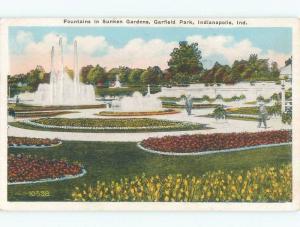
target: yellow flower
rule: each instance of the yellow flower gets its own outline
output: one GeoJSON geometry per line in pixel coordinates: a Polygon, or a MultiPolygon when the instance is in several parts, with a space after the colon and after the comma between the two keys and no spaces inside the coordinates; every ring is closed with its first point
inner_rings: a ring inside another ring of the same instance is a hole
{"type": "Polygon", "coordinates": [[[241,182],[243,178],[242,178],[241,174],[238,178],[239,181],[241,182]]]}

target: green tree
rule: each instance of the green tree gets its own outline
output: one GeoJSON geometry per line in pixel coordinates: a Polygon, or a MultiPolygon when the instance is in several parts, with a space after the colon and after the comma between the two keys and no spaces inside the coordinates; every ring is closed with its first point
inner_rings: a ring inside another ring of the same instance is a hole
{"type": "Polygon", "coordinates": [[[118,69],[120,68],[111,68],[107,73],[107,78],[110,82],[114,82],[116,79],[116,75],[118,75],[120,70],[118,69]]]}
{"type": "Polygon", "coordinates": [[[131,71],[131,69],[129,67],[121,66],[118,68],[119,74],[118,72],[119,78],[121,83],[126,83],[124,84],[128,83],[128,78],[131,71]]]}
{"type": "Polygon", "coordinates": [[[96,65],[96,67],[92,68],[89,72],[87,76],[87,81],[92,84],[97,85],[95,84],[100,83],[105,84],[103,83],[107,82],[107,76],[106,72],[104,68],[99,66],[100,65],[96,65]]]}
{"type": "Polygon", "coordinates": [[[29,91],[31,91],[32,92],[37,90],[39,84],[43,81],[44,81],[45,77],[45,71],[42,66],[38,66],[33,70],[32,70],[26,74],[26,81],[29,87],[29,91]]]}
{"type": "Polygon", "coordinates": [[[276,62],[272,62],[271,65],[271,75],[274,79],[278,80],[280,75],[280,71],[278,65],[278,63],[276,62]]]}
{"type": "MultiPolygon", "coordinates": [[[[197,43],[193,43],[189,44],[185,41],[181,41],[178,48],[174,48],[170,55],[171,58],[168,62],[169,69],[172,74],[173,80],[177,82],[177,83],[180,82],[180,79],[175,77],[180,75],[180,78],[182,78],[182,74],[184,74],[190,77],[190,76],[200,73],[203,69],[203,66],[201,62],[201,52],[198,48],[198,44],[197,43]]],[[[189,82],[190,78],[184,81],[189,82]]]]}
{"type": "Polygon", "coordinates": [[[143,69],[135,69],[131,70],[131,71],[128,77],[128,83],[134,85],[140,84],[141,82],[141,76],[144,71],[143,69]]]}
{"type": "Polygon", "coordinates": [[[163,73],[161,69],[157,66],[153,66],[155,67],[148,67],[141,75],[141,82],[144,84],[158,84],[162,81],[163,77],[163,73]]]}
{"type": "Polygon", "coordinates": [[[174,75],[175,80],[174,81],[178,84],[180,85],[189,84],[191,79],[189,75],[182,73],[178,73],[174,75]]]}
{"type": "Polygon", "coordinates": [[[291,57],[285,61],[285,66],[287,66],[291,64],[292,64],[292,57],[291,57]]]}
{"type": "Polygon", "coordinates": [[[215,82],[218,83],[224,83],[225,78],[229,76],[228,75],[230,74],[230,67],[226,65],[223,66],[221,65],[216,69],[215,74],[215,82]]]}
{"type": "Polygon", "coordinates": [[[88,81],[87,77],[90,71],[90,70],[94,68],[95,67],[91,65],[87,65],[87,66],[82,67],[80,71],[80,81],[83,83],[87,83],[88,81]]]}
{"type": "Polygon", "coordinates": [[[195,74],[191,76],[191,78],[190,82],[195,83],[200,83],[201,81],[201,74],[199,73],[197,74],[195,74]]]}

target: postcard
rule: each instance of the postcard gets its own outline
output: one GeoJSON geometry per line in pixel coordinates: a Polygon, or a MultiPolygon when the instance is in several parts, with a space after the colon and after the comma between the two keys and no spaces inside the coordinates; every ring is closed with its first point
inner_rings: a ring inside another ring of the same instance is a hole
{"type": "Polygon", "coordinates": [[[299,210],[300,198],[300,118],[298,101],[300,97],[300,23],[298,19],[288,18],[124,18],[20,18],[0,20],[0,65],[1,73],[0,140],[1,144],[0,159],[0,208],[6,210],[170,210],[178,211],[243,210],[265,211],[274,210],[299,210]]]}

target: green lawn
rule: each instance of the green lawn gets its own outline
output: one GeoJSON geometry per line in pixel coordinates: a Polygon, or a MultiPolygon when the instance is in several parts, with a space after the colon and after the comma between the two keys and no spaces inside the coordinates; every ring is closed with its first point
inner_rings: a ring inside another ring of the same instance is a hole
{"type": "Polygon", "coordinates": [[[50,148],[34,149],[34,150],[10,148],[9,152],[16,153],[24,153],[49,158],[65,159],[71,161],[79,161],[84,165],[87,170],[87,175],[81,178],[59,182],[46,183],[31,185],[16,185],[8,186],[8,201],[66,201],[70,200],[70,195],[75,186],[81,186],[84,184],[95,184],[97,180],[104,181],[117,180],[122,177],[130,177],[143,174],[152,175],[158,174],[161,176],[178,173],[199,176],[208,171],[213,170],[233,170],[248,169],[258,166],[264,167],[268,165],[276,166],[282,164],[291,162],[291,146],[284,146],[251,150],[240,152],[218,154],[214,154],[203,156],[185,156],[181,157],[163,156],[145,152],[136,147],[136,143],[130,142],[82,142],[78,141],[70,142],[64,141],[61,146],[50,148]]]}

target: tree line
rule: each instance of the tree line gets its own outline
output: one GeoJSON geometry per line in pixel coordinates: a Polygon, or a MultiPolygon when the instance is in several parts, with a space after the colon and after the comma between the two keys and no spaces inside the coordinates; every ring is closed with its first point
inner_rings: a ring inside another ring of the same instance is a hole
{"type": "MultiPolygon", "coordinates": [[[[248,59],[240,60],[236,60],[231,66],[227,65],[223,65],[217,62],[209,69],[204,69],[202,62],[202,54],[197,43],[189,43],[185,41],[181,41],[178,46],[170,54],[170,58],[168,62],[168,68],[163,70],[158,66],[150,66],[145,69],[122,66],[116,68],[108,69],[99,65],[88,65],[81,68],[80,73],[80,79],[82,83],[103,87],[109,87],[114,83],[118,74],[120,82],[128,86],[136,86],[150,84],[150,85],[181,86],[185,86],[192,83],[205,83],[207,84],[222,83],[232,84],[243,81],[275,81],[279,80],[280,71],[276,62],[271,62],[267,59],[261,59],[255,54],[251,54],[248,59]]],[[[8,77],[8,82],[12,89],[18,89],[20,83],[23,85],[21,89],[31,91],[35,91],[40,83],[49,83],[50,72],[45,72],[42,66],[38,66],[25,74],[20,74],[8,77]]],[[[73,77],[73,71],[66,67],[65,72],[71,77],[73,77]]],[[[291,59],[287,59],[286,64],[291,64],[291,59]]]]}

